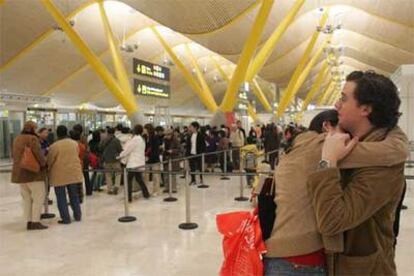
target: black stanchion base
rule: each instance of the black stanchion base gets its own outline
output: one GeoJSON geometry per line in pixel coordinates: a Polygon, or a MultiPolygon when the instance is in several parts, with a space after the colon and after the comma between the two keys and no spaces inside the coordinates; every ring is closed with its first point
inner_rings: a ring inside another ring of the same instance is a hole
{"type": "Polygon", "coordinates": [[[247,201],[250,199],[246,197],[237,197],[236,196],[235,201],[247,201]]]}
{"type": "Polygon", "coordinates": [[[168,202],[174,202],[178,200],[177,198],[173,197],[166,197],[168,198],[164,198],[163,201],[168,202]]]}
{"type": "Polygon", "coordinates": [[[196,187],[201,188],[203,189],[204,188],[209,188],[209,185],[203,184],[201,184],[196,187]]]}
{"type": "Polygon", "coordinates": [[[177,226],[181,229],[186,230],[190,230],[198,228],[198,225],[195,223],[182,223],[177,226]]]}
{"type": "Polygon", "coordinates": [[[126,222],[132,222],[137,220],[137,218],[133,216],[126,216],[119,218],[118,221],[121,222],[125,223],[126,222]]]}
{"type": "Polygon", "coordinates": [[[47,219],[54,218],[55,216],[55,214],[51,213],[45,213],[41,214],[41,219],[47,219]]]}
{"type": "Polygon", "coordinates": [[[224,176],[219,179],[224,180],[229,180],[231,179],[225,176],[224,176]]]}

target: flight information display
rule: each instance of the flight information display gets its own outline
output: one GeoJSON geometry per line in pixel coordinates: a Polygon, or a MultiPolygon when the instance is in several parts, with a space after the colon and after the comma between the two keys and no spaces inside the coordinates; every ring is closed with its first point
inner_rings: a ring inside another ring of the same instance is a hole
{"type": "Polygon", "coordinates": [[[170,98],[170,87],[162,84],[145,81],[138,79],[134,79],[134,95],[151,96],[161,98],[170,98]]]}
{"type": "Polygon", "coordinates": [[[133,58],[133,73],[142,76],[153,78],[160,80],[169,81],[170,79],[170,69],[166,67],[155,64],[142,60],[135,58],[133,58]]]}

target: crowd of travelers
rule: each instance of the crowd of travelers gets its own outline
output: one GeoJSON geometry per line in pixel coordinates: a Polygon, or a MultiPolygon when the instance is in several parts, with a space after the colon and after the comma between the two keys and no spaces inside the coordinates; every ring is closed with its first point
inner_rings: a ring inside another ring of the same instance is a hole
{"type": "MultiPolygon", "coordinates": [[[[43,128],[37,131],[35,122],[27,122],[13,144],[13,162],[12,182],[20,184],[28,230],[47,229],[40,221],[40,216],[49,186],[54,187],[61,224],[69,224],[72,220],[68,210],[67,193],[75,222],[82,219],[81,205],[84,193],[89,196],[102,190],[105,183],[108,195],[116,195],[121,185],[128,185],[130,193],[127,198],[132,202],[132,192],[139,187],[145,199],[169,192],[165,175],[149,172],[142,167],[147,164],[149,169],[157,171],[163,169],[159,162],[189,156],[189,167],[191,171],[202,171],[202,160],[199,154],[234,149],[226,161],[223,154],[205,155],[205,171],[243,169],[242,149],[247,145],[253,145],[266,153],[272,152],[266,160],[275,171],[274,178],[276,189],[274,201],[276,205],[274,223],[265,242],[267,251],[264,260],[265,275],[373,275],[396,275],[394,252],[398,230],[398,220],[405,189],[404,166],[408,151],[408,139],[398,126],[400,100],[395,85],[387,78],[372,72],[355,72],[349,74],[340,99],[336,104],[336,110],[328,110],[318,114],[307,128],[292,123],[285,126],[274,124],[252,126],[247,132],[239,121],[228,126],[201,126],[196,121],[182,128],[163,127],[150,124],[136,125],[131,129],[120,124],[114,128],[108,127],[85,133],[81,125],[76,125],[70,130],[61,124],[56,130],[57,140],[51,144],[47,141],[48,131],[43,128]],[[38,163],[39,170],[29,170],[24,165],[31,159],[38,163]],[[122,173],[122,168],[135,169],[129,172],[125,180],[122,173]],[[103,172],[88,172],[89,168],[107,170],[103,172]],[[133,179],[138,184],[134,188],[133,179]]],[[[177,192],[177,181],[175,173],[172,178],[172,192],[177,192]]],[[[173,161],[172,170],[178,170],[182,165],[180,161],[173,161]]],[[[190,185],[197,184],[196,175],[192,173],[190,185]]],[[[199,174],[201,184],[204,177],[199,174]]]]}

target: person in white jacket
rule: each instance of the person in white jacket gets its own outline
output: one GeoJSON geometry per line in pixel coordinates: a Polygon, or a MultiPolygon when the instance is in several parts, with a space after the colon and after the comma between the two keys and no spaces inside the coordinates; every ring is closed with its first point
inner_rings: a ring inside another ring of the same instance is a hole
{"type": "Polygon", "coordinates": [[[145,162],[145,142],[142,136],[143,130],[142,125],[137,124],[133,129],[133,137],[125,144],[125,148],[119,155],[118,159],[126,159],[126,168],[129,169],[137,169],[137,170],[129,172],[127,176],[128,194],[128,199],[130,203],[132,200],[132,181],[134,177],[141,188],[144,198],[149,198],[150,196],[147,187],[144,182],[143,177],[143,173],[145,162]]]}

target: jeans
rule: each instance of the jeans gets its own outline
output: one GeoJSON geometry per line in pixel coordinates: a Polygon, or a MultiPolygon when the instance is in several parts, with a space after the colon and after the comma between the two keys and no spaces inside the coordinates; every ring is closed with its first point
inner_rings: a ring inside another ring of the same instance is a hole
{"type": "Polygon", "coordinates": [[[67,200],[66,195],[66,188],[68,191],[70,202],[71,207],[73,211],[75,220],[80,221],[82,216],[81,211],[79,198],[78,191],[78,184],[70,184],[65,186],[55,187],[55,192],[57,200],[57,204],[61,219],[65,222],[70,222],[71,220],[68,208],[67,200]]]}
{"type": "Polygon", "coordinates": [[[263,263],[264,261],[264,276],[306,276],[323,276],[327,275],[325,267],[317,266],[297,265],[289,262],[281,258],[264,258],[263,263]]]}

